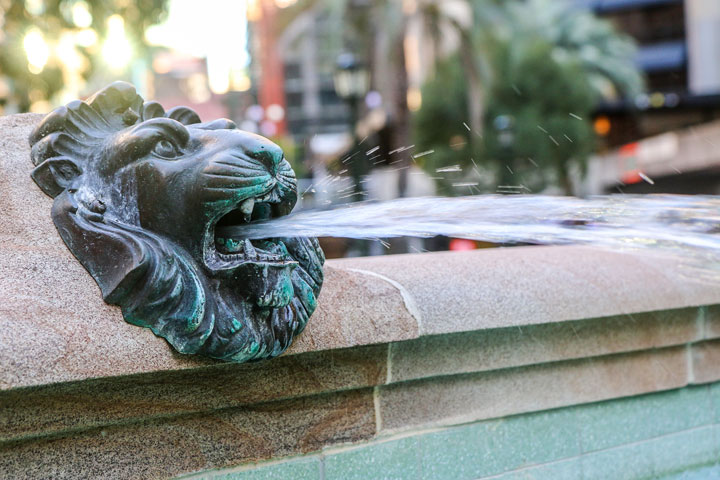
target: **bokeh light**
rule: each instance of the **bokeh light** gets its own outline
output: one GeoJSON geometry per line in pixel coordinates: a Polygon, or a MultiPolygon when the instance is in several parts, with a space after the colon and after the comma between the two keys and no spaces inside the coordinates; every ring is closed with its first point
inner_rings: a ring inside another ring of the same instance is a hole
{"type": "MultiPolygon", "coordinates": [[[[246,73],[249,57],[246,47],[247,38],[246,3],[233,0],[207,0],[203,3],[204,9],[198,9],[196,2],[189,0],[172,0],[169,4],[169,15],[164,23],[150,27],[145,34],[146,40],[152,45],[165,47],[180,54],[197,58],[204,58],[206,62],[208,85],[213,94],[222,95],[231,90],[238,91],[247,91],[250,87],[250,80],[246,73]],[[222,11],[223,15],[218,16],[217,11],[222,11]]],[[[160,68],[164,71],[163,65],[159,64],[160,68]]]]}
{"type": "Polygon", "coordinates": [[[23,42],[23,46],[27,56],[28,62],[28,68],[31,73],[37,74],[41,73],[49,58],[50,54],[50,49],[42,34],[39,29],[33,27],[25,36],[23,42]]]}
{"type": "Polygon", "coordinates": [[[109,17],[107,21],[108,32],[102,51],[103,58],[110,67],[116,70],[124,69],[129,63],[132,58],[132,48],[125,34],[125,27],[123,18],[116,14],[109,17]]]}
{"type": "Polygon", "coordinates": [[[87,28],[91,26],[92,22],[92,16],[89,10],[88,5],[85,1],[78,1],[73,4],[71,11],[72,20],[75,25],[82,28],[87,28]]]}

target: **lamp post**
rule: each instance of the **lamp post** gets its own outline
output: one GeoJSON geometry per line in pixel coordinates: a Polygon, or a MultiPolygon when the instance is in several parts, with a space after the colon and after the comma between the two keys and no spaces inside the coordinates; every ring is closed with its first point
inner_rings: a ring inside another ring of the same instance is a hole
{"type": "Polygon", "coordinates": [[[493,121],[493,126],[497,133],[497,138],[501,148],[501,158],[504,168],[501,169],[500,177],[502,185],[507,185],[511,184],[513,180],[512,165],[514,157],[513,144],[515,139],[514,124],[514,118],[509,115],[498,115],[493,121]]]}
{"type": "Polygon", "coordinates": [[[369,89],[369,73],[365,66],[357,60],[353,54],[349,53],[342,53],[338,57],[335,71],[333,77],[335,90],[338,96],[348,102],[354,102],[357,106],[357,102],[363,98],[369,89]]]}
{"type": "MultiPolygon", "coordinates": [[[[369,72],[362,63],[358,61],[352,53],[342,53],[337,57],[336,68],[333,76],[334,86],[337,95],[346,102],[350,110],[353,144],[353,150],[358,149],[357,142],[356,128],[359,118],[359,104],[369,90],[369,72]]],[[[364,156],[355,155],[349,166],[355,185],[355,192],[359,194],[362,190],[360,181],[365,169],[364,156]]],[[[357,152],[351,151],[351,155],[357,152]]]]}

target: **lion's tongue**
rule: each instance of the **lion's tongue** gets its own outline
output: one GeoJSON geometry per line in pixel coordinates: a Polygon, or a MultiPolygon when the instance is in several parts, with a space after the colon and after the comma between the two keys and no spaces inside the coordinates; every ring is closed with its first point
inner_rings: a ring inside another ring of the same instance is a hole
{"type": "Polygon", "coordinates": [[[226,254],[243,254],[249,258],[253,258],[257,257],[257,252],[250,240],[246,239],[243,241],[239,241],[232,239],[217,238],[216,243],[220,251],[226,254]]]}
{"type": "Polygon", "coordinates": [[[282,256],[288,256],[289,254],[285,244],[281,241],[262,239],[260,240],[250,240],[251,244],[257,249],[266,252],[270,254],[282,256]]]}

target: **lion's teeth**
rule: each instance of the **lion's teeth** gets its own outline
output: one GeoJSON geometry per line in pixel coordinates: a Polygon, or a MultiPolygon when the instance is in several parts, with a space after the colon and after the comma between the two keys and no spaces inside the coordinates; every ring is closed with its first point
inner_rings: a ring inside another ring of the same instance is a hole
{"type": "Polygon", "coordinates": [[[254,207],[255,201],[254,197],[250,197],[242,202],[239,207],[240,211],[247,214],[251,214],[254,207]]]}
{"type": "Polygon", "coordinates": [[[245,254],[248,259],[255,259],[257,256],[257,251],[248,239],[245,239],[244,242],[245,250],[245,254]]]}
{"type": "Polygon", "coordinates": [[[247,223],[251,220],[251,216],[254,208],[255,203],[255,199],[251,197],[243,201],[240,205],[239,209],[243,214],[244,219],[247,223]]]}

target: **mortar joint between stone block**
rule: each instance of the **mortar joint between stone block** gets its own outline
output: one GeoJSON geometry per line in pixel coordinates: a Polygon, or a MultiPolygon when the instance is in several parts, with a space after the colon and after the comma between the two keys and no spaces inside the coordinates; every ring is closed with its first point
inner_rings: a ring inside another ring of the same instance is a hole
{"type": "Polygon", "coordinates": [[[325,465],[326,455],[324,454],[320,454],[319,459],[319,480],[325,480],[326,475],[325,474],[325,465]]]}
{"type": "Polygon", "coordinates": [[[373,398],[375,418],[376,430],[375,434],[376,436],[380,434],[382,428],[382,424],[380,402],[380,387],[376,385],[373,389],[373,398]]]}
{"type": "Polygon", "coordinates": [[[706,318],[707,310],[707,306],[699,306],[696,318],[698,332],[699,336],[698,340],[708,339],[707,322],[706,318]]]}
{"type": "Polygon", "coordinates": [[[393,342],[389,343],[388,344],[387,356],[386,363],[386,375],[385,384],[390,384],[392,381],[392,354],[393,342]]]}

